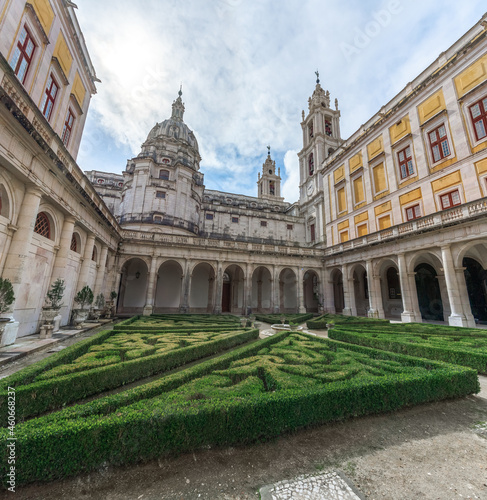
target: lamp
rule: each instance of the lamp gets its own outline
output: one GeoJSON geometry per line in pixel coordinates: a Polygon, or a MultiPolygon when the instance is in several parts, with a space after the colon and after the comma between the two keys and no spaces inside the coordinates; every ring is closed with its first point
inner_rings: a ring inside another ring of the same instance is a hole
{"type": "Polygon", "coordinates": [[[140,274],[141,274],[138,270],[135,274],[136,279],[139,279],[140,278],[140,274]]]}

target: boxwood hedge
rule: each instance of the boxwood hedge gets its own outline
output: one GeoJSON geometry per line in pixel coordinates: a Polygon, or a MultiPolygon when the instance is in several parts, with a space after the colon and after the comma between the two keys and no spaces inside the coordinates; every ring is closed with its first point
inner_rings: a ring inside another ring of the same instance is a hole
{"type": "Polygon", "coordinates": [[[281,317],[285,315],[285,322],[288,323],[292,322],[295,323],[302,323],[314,317],[312,313],[302,314],[256,314],[255,316],[258,321],[260,321],[272,324],[281,323],[281,317]]]}
{"type": "Polygon", "coordinates": [[[329,338],[358,345],[366,346],[378,349],[452,363],[473,368],[480,373],[487,374],[487,337],[484,333],[473,330],[467,331],[456,331],[445,327],[434,325],[434,328],[423,328],[420,324],[416,326],[410,326],[406,329],[399,325],[394,325],[389,328],[374,327],[374,328],[353,327],[341,325],[336,326],[328,332],[329,338]]]}
{"type": "MultiPolygon", "coordinates": [[[[270,438],[301,427],[353,416],[393,410],[405,406],[478,392],[479,388],[476,372],[471,369],[299,334],[283,333],[208,361],[150,384],[127,391],[130,395],[119,394],[28,421],[16,427],[18,460],[22,465],[17,474],[18,485],[38,480],[46,481],[94,469],[106,463],[127,464],[193,449],[207,445],[228,445],[270,438]]],[[[8,429],[0,429],[0,444],[5,455],[8,429]]],[[[7,460],[0,462],[0,474],[5,482],[7,460]]]]}
{"type": "MultiPolygon", "coordinates": [[[[86,341],[73,345],[60,353],[2,380],[0,391],[0,425],[7,425],[7,387],[14,387],[16,391],[16,415],[18,421],[62,406],[101,392],[115,388],[155,374],[170,370],[201,358],[215,354],[257,338],[260,332],[256,329],[249,329],[226,332],[217,332],[207,340],[196,344],[180,347],[181,343],[171,349],[139,357],[96,367],[81,364],[81,368],[86,367],[83,371],[72,371],[69,365],[82,355],[87,356],[90,348],[103,347],[103,342],[107,342],[121,332],[113,331],[103,332],[86,341]]],[[[182,331],[187,337],[195,333],[182,331]]],[[[174,332],[163,335],[174,337],[174,332]]],[[[135,352],[129,350],[129,354],[135,352]]]]}
{"type": "Polygon", "coordinates": [[[372,318],[361,317],[353,316],[346,316],[338,314],[325,314],[318,317],[307,321],[307,327],[310,329],[322,330],[327,328],[326,324],[353,324],[357,325],[362,324],[367,325],[371,325],[375,324],[382,325],[390,324],[389,320],[372,318]]]}

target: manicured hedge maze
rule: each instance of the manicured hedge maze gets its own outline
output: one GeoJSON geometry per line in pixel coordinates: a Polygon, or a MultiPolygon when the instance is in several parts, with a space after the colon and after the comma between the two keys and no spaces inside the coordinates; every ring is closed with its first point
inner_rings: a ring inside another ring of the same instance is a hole
{"type": "MultiPolygon", "coordinates": [[[[139,387],[31,420],[16,427],[19,470],[17,478],[19,484],[40,480],[46,481],[94,469],[105,463],[127,464],[211,445],[225,445],[265,439],[302,427],[348,417],[393,410],[405,406],[478,392],[479,388],[476,372],[471,369],[289,332],[283,332],[139,387]]],[[[0,433],[0,446],[5,452],[8,430],[2,429],[0,433]]],[[[6,461],[0,459],[0,475],[6,479],[6,461]]]]}
{"type": "Polygon", "coordinates": [[[255,316],[258,321],[260,321],[272,324],[281,323],[281,317],[284,316],[285,318],[285,323],[289,324],[290,322],[295,323],[301,324],[310,319],[313,318],[313,314],[307,313],[309,314],[269,314],[265,315],[261,314],[256,314],[255,316]]]}
{"type": "Polygon", "coordinates": [[[333,339],[369,347],[457,364],[473,368],[480,373],[487,374],[487,333],[475,329],[470,329],[419,324],[392,324],[386,327],[374,325],[370,327],[347,325],[336,325],[327,335],[333,339]]]}
{"type": "Polygon", "coordinates": [[[160,329],[142,333],[114,331],[102,332],[85,341],[76,344],[45,360],[0,381],[0,422],[6,422],[6,408],[7,386],[16,388],[17,412],[17,419],[22,419],[48,411],[104,391],[116,388],[140,379],[169,370],[201,358],[218,353],[257,338],[259,330],[253,329],[222,330],[212,331],[186,331],[181,325],[178,330],[167,331],[160,329]]]}
{"type": "Polygon", "coordinates": [[[341,324],[367,325],[370,326],[374,324],[385,325],[390,324],[389,320],[371,318],[352,316],[347,316],[336,314],[325,314],[314,319],[307,321],[307,327],[310,329],[314,329],[319,330],[327,328],[326,324],[332,324],[336,325],[341,324]]]}

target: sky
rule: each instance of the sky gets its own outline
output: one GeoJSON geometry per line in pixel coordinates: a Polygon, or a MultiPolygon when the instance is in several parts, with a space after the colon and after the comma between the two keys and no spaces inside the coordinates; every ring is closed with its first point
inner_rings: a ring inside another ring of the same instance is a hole
{"type": "Polygon", "coordinates": [[[315,87],[315,71],[319,70],[322,88],[330,91],[332,104],[337,97],[341,114],[341,138],[346,139],[400,91],[481,18],[486,9],[484,1],[427,0],[79,0],[77,14],[100,83],[92,99],[78,156],[81,169],[123,173],[127,160],[136,156],[152,127],[170,117],[172,104],[182,83],[185,122],[194,132],[198,141],[206,188],[257,196],[257,175],[261,170],[270,144],[272,157],[281,171],[281,193],[288,202],[297,202],[299,181],[297,154],[302,147],[301,113],[315,87]]]}

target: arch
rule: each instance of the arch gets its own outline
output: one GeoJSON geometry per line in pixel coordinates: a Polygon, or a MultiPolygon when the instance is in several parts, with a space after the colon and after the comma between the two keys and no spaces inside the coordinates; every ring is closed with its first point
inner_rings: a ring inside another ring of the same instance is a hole
{"type": "Polygon", "coordinates": [[[242,268],[236,264],[231,264],[226,267],[223,275],[222,292],[222,312],[229,312],[239,314],[244,314],[244,273],[242,268]]]}
{"type": "Polygon", "coordinates": [[[295,272],[289,268],[283,268],[279,275],[279,296],[280,302],[279,306],[280,312],[294,313],[298,312],[298,308],[299,306],[297,298],[297,278],[295,272]]]}
{"type": "Polygon", "coordinates": [[[181,298],[183,274],[183,269],[179,262],[172,260],[164,261],[159,268],[157,275],[154,306],[157,313],[164,313],[178,312],[181,304],[181,298]]]}
{"type": "Polygon", "coordinates": [[[252,277],[252,284],[251,307],[255,312],[272,313],[272,276],[270,270],[264,266],[259,266],[254,271],[252,277]]]}
{"type": "MultiPolygon", "coordinates": [[[[380,276],[380,282],[381,294],[378,300],[382,300],[382,308],[384,312],[384,317],[392,319],[400,319],[404,309],[402,299],[402,291],[398,271],[398,265],[394,258],[386,258],[380,260],[374,267],[374,274],[380,276]]],[[[380,304],[377,308],[381,309],[380,304]]]]}
{"type": "Polygon", "coordinates": [[[75,232],[73,232],[71,240],[71,243],[70,250],[79,254],[81,253],[81,239],[79,233],[75,232]]]}
{"type": "Polygon", "coordinates": [[[485,269],[487,269],[487,241],[479,240],[481,241],[469,242],[461,247],[459,251],[457,251],[457,257],[454,261],[455,267],[464,267],[463,261],[466,256],[475,260],[485,269]]]}
{"type": "Polygon", "coordinates": [[[330,273],[330,278],[333,288],[333,308],[332,310],[336,313],[342,313],[345,306],[344,296],[343,279],[343,274],[341,270],[335,267],[330,273]]]}
{"type": "Polygon", "coordinates": [[[53,240],[54,230],[52,220],[46,212],[39,212],[37,215],[34,227],[34,232],[48,239],[53,240]]]}
{"type": "Polygon", "coordinates": [[[319,285],[320,281],[317,272],[313,270],[307,270],[303,276],[303,296],[304,306],[307,312],[318,312],[320,289],[319,285]]]}
{"type": "Polygon", "coordinates": [[[8,219],[10,219],[11,210],[11,206],[10,197],[4,184],[0,184],[0,215],[8,219]]]}
{"type": "Polygon", "coordinates": [[[98,258],[98,250],[96,245],[94,245],[93,248],[91,259],[92,261],[97,262],[98,258]]]}
{"type": "Polygon", "coordinates": [[[215,291],[215,271],[213,266],[206,262],[202,262],[195,265],[191,274],[191,288],[189,298],[189,307],[191,312],[208,313],[213,312],[215,291]]]}
{"type": "Polygon", "coordinates": [[[469,257],[464,257],[462,262],[464,269],[464,273],[468,296],[472,314],[474,316],[475,320],[482,324],[487,324],[487,271],[478,260],[469,257]]]}
{"type": "Polygon", "coordinates": [[[309,174],[311,177],[314,173],[314,156],[313,152],[311,152],[308,157],[308,168],[309,174]]]}
{"type": "Polygon", "coordinates": [[[443,303],[441,295],[440,286],[438,279],[438,274],[435,268],[430,263],[424,262],[419,264],[414,268],[416,285],[419,306],[422,318],[426,320],[444,321],[443,303]]]}
{"type": "Polygon", "coordinates": [[[370,307],[369,297],[368,282],[367,272],[365,268],[362,264],[358,264],[351,269],[352,280],[354,289],[355,304],[356,312],[357,316],[368,316],[368,312],[370,307]]]}
{"type": "Polygon", "coordinates": [[[118,312],[122,314],[141,314],[145,305],[149,273],[147,263],[140,258],[130,258],[122,265],[122,273],[120,285],[118,305],[118,312]]]}

